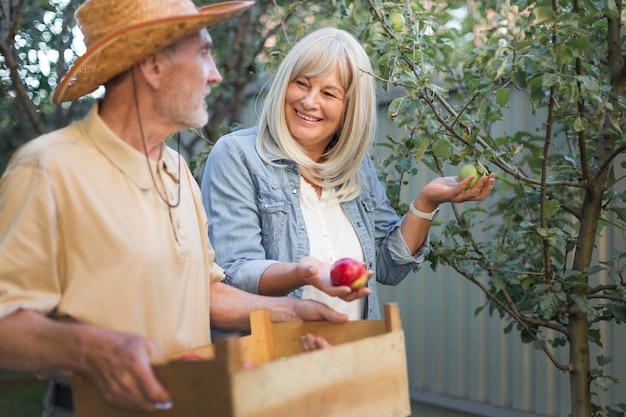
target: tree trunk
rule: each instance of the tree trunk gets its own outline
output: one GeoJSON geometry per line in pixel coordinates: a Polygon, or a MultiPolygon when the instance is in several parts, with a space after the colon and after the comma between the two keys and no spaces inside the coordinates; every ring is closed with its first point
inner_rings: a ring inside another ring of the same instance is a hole
{"type": "MultiPolygon", "coordinates": [[[[570,386],[572,410],[572,417],[592,417],[591,396],[591,372],[589,341],[589,324],[586,312],[582,311],[576,303],[572,302],[568,310],[569,320],[570,363],[572,367],[570,374],[570,386]]],[[[597,176],[588,176],[585,198],[582,208],[582,216],[576,249],[572,269],[578,271],[585,271],[591,264],[597,231],[597,227],[601,212],[603,191],[608,172],[604,170],[597,176]]],[[[587,296],[586,290],[581,287],[575,291],[580,295],[587,296]]],[[[580,280],[589,285],[589,276],[583,275],[580,280]]],[[[590,171],[597,172],[596,168],[590,171]]]]}
{"type": "Polygon", "coordinates": [[[569,317],[570,349],[570,362],[573,368],[570,372],[570,384],[572,417],[592,417],[591,405],[590,378],[590,357],[588,337],[588,322],[586,314],[580,311],[577,305],[574,303],[570,309],[569,317]]]}

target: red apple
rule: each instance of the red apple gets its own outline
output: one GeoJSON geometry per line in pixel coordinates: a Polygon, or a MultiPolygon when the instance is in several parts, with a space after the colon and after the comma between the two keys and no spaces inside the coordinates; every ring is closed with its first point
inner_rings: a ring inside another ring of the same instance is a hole
{"type": "Polygon", "coordinates": [[[185,353],[182,355],[181,355],[179,359],[181,360],[188,361],[192,361],[204,359],[199,355],[194,353],[189,352],[191,353],[185,353]]]}
{"type": "Polygon", "coordinates": [[[332,284],[336,286],[349,286],[354,290],[361,288],[366,284],[368,277],[367,271],[363,263],[351,258],[342,258],[334,263],[331,268],[330,275],[332,284]]]}

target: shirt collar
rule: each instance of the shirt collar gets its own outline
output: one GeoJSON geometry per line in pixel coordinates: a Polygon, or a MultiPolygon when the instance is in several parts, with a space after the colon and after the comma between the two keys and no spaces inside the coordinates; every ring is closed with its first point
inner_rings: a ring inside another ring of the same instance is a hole
{"type": "MultiPolygon", "coordinates": [[[[84,120],[84,134],[107,159],[130,178],[136,185],[142,189],[147,190],[153,187],[154,183],[146,161],[146,156],[129,145],[114,133],[99,116],[98,111],[99,106],[97,101],[93,106],[84,120]]],[[[154,169],[154,165],[158,163],[159,167],[163,167],[166,171],[175,181],[179,181],[177,163],[177,159],[173,150],[169,152],[165,143],[161,143],[162,148],[161,157],[158,162],[150,161],[151,168],[154,169]]]]}

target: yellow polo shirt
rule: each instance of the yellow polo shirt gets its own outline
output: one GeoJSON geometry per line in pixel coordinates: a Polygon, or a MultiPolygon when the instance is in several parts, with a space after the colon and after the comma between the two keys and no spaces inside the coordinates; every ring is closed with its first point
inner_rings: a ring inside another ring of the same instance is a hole
{"type": "Polygon", "coordinates": [[[132,332],[155,340],[163,351],[167,353],[210,343],[209,296],[210,282],[223,279],[223,270],[214,263],[214,252],[207,235],[207,221],[198,186],[182,157],[164,144],[161,160],[150,162],[151,176],[145,156],[118,138],[99,117],[97,102],[85,119],[70,126],[42,136],[26,144],[17,151],[0,181],[0,318],[21,308],[32,309],[53,316],[65,317],[115,330],[132,332]],[[163,196],[173,203],[177,201],[180,182],[180,205],[171,209],[158,194],[155,182],[163,196]],[[178,177],[178,163],[182,164],[180,181],[178,177]]]}

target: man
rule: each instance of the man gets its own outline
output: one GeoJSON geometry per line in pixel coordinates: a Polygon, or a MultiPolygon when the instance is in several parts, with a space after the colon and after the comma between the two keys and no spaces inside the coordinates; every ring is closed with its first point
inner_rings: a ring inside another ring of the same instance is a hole
{"type": "Polygon", "coordinates": [[[210,328],[238,331],[249,327],[249,312],[256,308],[270,308],[273,321],[304,320],[346,321],[346,317],[318,303],[290,298],[262,297],[243,292],[221,282],[224,273],[214,262],[214,253],[207,236],[207,222],[197,184],[179,154],[166,146],[163,141],[178,130],[205,125],[208,115],[204,98],[221,78],[211,55],[212,41],[207,28],[239,14],[252,5],[252,1],[224,2],[197,9],[190,0],[88,0],[77,10],[77,19],[85,36],[87,49],[58,84],[53,102],[71,101],[105,85],[105,95],[82,121],[31,141],[16,152],[0,182],[0,367],[54,375],[46,398],[44,416],[71,416],[71,395],[63,377],[70,371],[88,373],[106,399],[119,406],[148,411],[171,407],[170,396],[154,375],[149,363],[165,354],[211,343],[210,328]]]}

